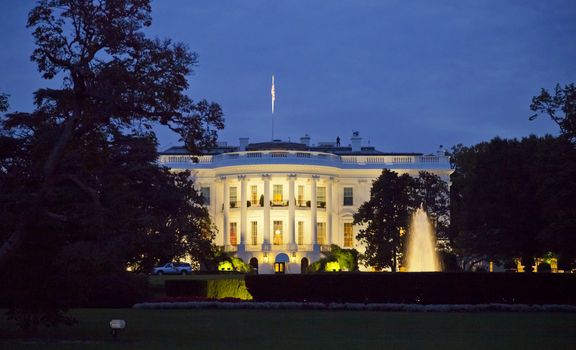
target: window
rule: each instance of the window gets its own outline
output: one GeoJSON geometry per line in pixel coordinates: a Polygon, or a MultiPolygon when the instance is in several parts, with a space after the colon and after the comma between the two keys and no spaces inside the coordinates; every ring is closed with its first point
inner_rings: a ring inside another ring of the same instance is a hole
{"type": "Polygon", "coordinates": [[[238,206],[237,191],[237,187],[230,187],[230,195],[229,193],[230,201],[230,206],[231,208],[235,208],[238,206]]]}
{"type": "Polygon", "coordinates": [[[273,185],[273,203],[276,204],[282,204],[283,200],[283,186],[281,185],[273,185]]]}
{"type": "Polygon", "coordinates": [[[285,272],[285,263],[283,262],[275,262],[274,267],[275,273],[278,274],[284,274],[285,272]]]}
{"type": "Polygon", "coordinates": [[[302,221],[298,221],[297,228],[297,244],[299,245],[303,245],[304,243],[304,222],[302,221]]]}
{"type": "Polygon", "coordinates": [[[258,236],[257,229],[258,225],[257,221],[252,221],[251,224],[251,241],[252,245],[257,245],[258,243],[258,236]]]}
{"type": "Polygon", "coordinates": [[[318,244],[323,245],[327,244],[326,237],[326,223],[324,222],[318,222],[317,225],[317,238],[318,244]]]}
{"type": "Polygon", "coordinates": [[[351,187],[344,187],[344,194],[343,205],[346,206],[352,206],[353,204],[353,188],[351,187]]]}
{"type": "Polygon", "coordinates": [[[344,223],[344,247],[352,247],[353,245],[353,224],[351,223],[344,223]]]}
{"type": "Polygon", "coordinates": [[[323,208],[326,206],[326,187],[317,187],[317,206],[323,208]]]}
{"type": "Polygon", "coordinates": [[[297,205],[301,207],[304,207],[306,204],[304,198],[304,186],[300,185],[298,186],[297,201],[297,205]]]}
{"type": "Polygon", "coordinates": [[[252,206],[256,206],[258,203],[258,196],[257,187],[256,185],[252,185],[251,188],[251,204],[252,206]]]}
{"type": "Polygon", "coordinates": [[[237,245],[237,223],[235,222],[231,222],[230,225],[230,244],[233,245],[237,245]]]}
{"type": "Polygon", "coordinates": [[[283,244],[282,234],[283,228],[283,222],[281,221],[274,221],[273,224],[273,234],[274,232],[273,243],[275,245],[279,245],[283,244]]]}
{"type": "Polygon", "coordinates": [[[210,205],[210,187],[201,187],[201,195],[204,201],[205,206],[206,205],[210,205]]]}

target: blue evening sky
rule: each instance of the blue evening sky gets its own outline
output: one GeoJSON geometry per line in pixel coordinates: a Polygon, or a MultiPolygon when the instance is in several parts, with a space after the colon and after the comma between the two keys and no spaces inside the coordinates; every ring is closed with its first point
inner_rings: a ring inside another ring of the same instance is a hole
{"type": "MultiPolygon", "coordinates": [[[[272,73],[276,76],[275,138],[296,140],[305,133],[311,134],[312,142],[333,141],[338,135],[346,145],[352,132],[358,130],[365,141],[383,151],[398,152],[434,152],[441,143],[447,147],[460,143],[469,145],[498,136],[507,138],[558,132],[556,125],[544,117],[530,123],[530,101],[541,89],[576,81],[576,0],[514,0],[449,0],[441,1],[419,0],[220,0],[158,0],[153,2],[153,25],[147,32],[151,35],[182,41],[199,54],[200,64],[190,78],[190,95],[195,99],[203,98],[220,103],[225,113],[226,127],[220,139],[237,145],[239,137],[250,137],[251,142],[271,140],[270,86],[272,73]]],[[[3,0],[0,6],[0,90],[10,94],[11,110],[29,111],[32,107],[32,93],[35,89],[52,84],[41,79],[29,57],[33,47],[33,39],[25,26],[27,11],[33,6],[33,1],[3,0]]],[[[158,130],[162,150],[178,143],[178,137],[165,130],[158,130]]]]}

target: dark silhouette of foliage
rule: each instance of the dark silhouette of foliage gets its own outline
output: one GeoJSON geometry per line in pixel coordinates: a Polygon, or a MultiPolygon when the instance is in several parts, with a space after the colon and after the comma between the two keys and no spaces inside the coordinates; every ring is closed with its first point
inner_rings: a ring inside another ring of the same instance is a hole
{"type": "Polygon", "coordinates": [[[548,115],[560,128],[561,134],[573,143],[576,143],[576,86],[573,84],[569,84],[563,87],[557,84],[554,90],[554,95],[552,95],[545,89],[541,89],[540,95],[533,97],[530,107],[532,111],[537,112],[529,120],[533,120],[541,114],[548,115]]]}
{"type": "Polygon", "coordinates": [[[498,138],[469,147],[458,146],[453,149],[452,161],[454,166],[451,190],[451,230],[460,256],[468,257],[470,261],[483,260],[505,261],[515,258],[529,260],[549,252],[571,259],[576,256],[576,244],[573,237],[576,227],[576,212],[572,201],[576,193],[576,152],[572,144],[564,138],[530,136],[521,140],[504,140],[498,138]]]}
{"type": "MultiPolygon", "coordinates": [[[[42,0],[29,12],[28,27],[32,29],[36,47],[31,58],[44,78],[63,80],[62,87],[40,89],[34,93],[35,110],[30,113],[11,113],[1,118],[0,125],[0,274],[16,295],[9,301],[10,315],[32,328],[40,323],[68,322],[61,312],[70,306],[85,305],[95,280],[122,281],[127,265],[138,271],[146,271],[156,263],[189,254],[200,262],[210,260],[214,253],[212,225],[200,195],[194,189],[189,173],[173,173],[157,165],[156,138],[151,129],[154,124],[162,124],[177,132],[188,149],[195,154],[216,144],[216,130],[223,129],[223,116],[219,105],[205,101],[194,102],[184,93],[189,88],[187,78],[198,58],[183,43],[147,38],[142,29],[151,25],[149,0],[42,0]]],[[[6,97],[1,95],[0,108],[7,109],[6,97]]]]}

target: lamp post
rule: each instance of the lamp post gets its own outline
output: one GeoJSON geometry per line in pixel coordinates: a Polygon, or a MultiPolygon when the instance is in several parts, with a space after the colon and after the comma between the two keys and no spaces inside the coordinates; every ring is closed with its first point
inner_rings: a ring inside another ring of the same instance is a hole
{"type": "Polygon", "coordinates": [[[110,327],[112,332],[113,340],[116,340],[119,330],[125,329],[126,325],[126,320],[114,319],[109,322],[110,327]]]}

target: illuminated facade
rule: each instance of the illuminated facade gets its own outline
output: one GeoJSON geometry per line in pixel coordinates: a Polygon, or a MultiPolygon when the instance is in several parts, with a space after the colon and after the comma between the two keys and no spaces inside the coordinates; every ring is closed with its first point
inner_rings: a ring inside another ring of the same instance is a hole
{"type": "Polygon", "coordinates": [[[279,141],[249,144],[248,138],[241,138],[239,146],[228,146],[223,144],[209,154],[193,157],[180,148],[172,148],[160,154],[160,163],[174,171],[191,170],[196,180],[196,186],[205,198],[213,221],[218,228],[216,243],[226,251],[232,252],[262,273],[300,273],[307,265],[321,258],[321,251],[331,244],[336,244],[344,248],[355,248],[361,252],[365,249],[355,238],[359,228],[352,224],[354,214],[362,203],[369,199],[372,182],[379,176],[384,168],[415,176],[423,170],[439,175],[447,181],[451,171],[448,157],[442,154],[426,155],[414,153],[385,153],[361,145],[361,137],[355,132],[348,147],[326,142],[311,146],[307,135],[297,143],[279,141]]]}

